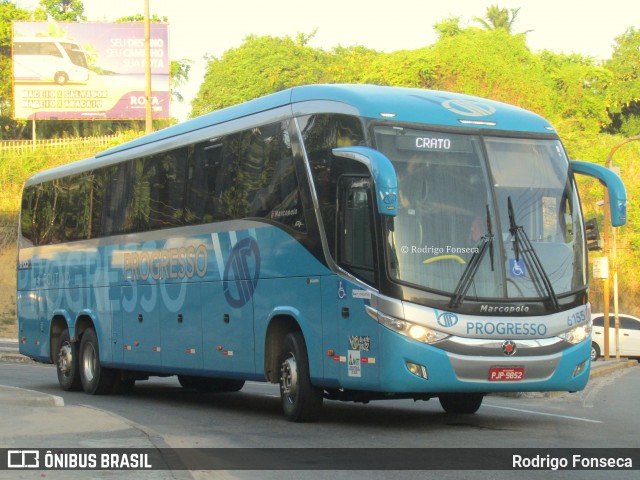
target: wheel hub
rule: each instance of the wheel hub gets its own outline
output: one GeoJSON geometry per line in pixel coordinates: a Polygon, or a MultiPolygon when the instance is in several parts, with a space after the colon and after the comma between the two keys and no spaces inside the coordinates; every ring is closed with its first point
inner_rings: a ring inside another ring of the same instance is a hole
{"type": "Polygon", "coordinates": [[[58,369],[63,375],[67,375],[71,373],[73,362],[73,354],[71,346],[67,343],[59,348],[58,357],[58,369]]]}
{"type": "Polygon", "coordinates": [[[281,388],[282,394],[291,400],[295,399],[298,390],[297,367],[296,361],[294,357],[288,357],[283,363],[281,367],[281,388]]]}
{"type": "Polygon", "coordinates": [[[82,363],[83,373],[86,380],[92,382],[96,374],[97,357],[96,352],[92,345],[88,344],[82,356],[82,363]]]}

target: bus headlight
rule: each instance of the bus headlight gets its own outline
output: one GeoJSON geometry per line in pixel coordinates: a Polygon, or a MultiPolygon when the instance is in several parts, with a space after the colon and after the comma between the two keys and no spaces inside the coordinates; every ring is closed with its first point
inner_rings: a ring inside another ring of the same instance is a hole
{"type": "Polygon", "coordinates": [[[395,332],[417,341],[427,344],[431,344],[442,340],[450,336],[449,335],[422,325],[411,322],[386,315],[376,310],[371,307],[367,307],[368,314],[382,325],[395,332]]]}
{"type": "Polygon", "coordinates": [[[569,343],[573,344],[577,344],[587,339],[591,336],[592,328],[592,324],[590,320],[583,324],[579,325],[564,333],[558,336],[569,343]]]}

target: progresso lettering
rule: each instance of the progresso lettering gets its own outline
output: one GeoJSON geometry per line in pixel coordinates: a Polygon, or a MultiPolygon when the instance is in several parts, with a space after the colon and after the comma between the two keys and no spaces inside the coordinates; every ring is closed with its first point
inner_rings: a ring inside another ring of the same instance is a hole
{"type": "Polygon", "coordinates": [[[206,274],[208,263],[208,253],[205,245],[201,245],[166,249],[124,253],[123,264],[123,279],[128,280],[146,280],[151,279],[155,280],[191,278],[195,276],[203,278],[206,274]]]}
{"type": "Polygon", "coordinates": [[[466,322],[466,333],[472,335],[490,335],[513,336],[527,336],[544,337],[547,333],[547,326],[543,324],[520,322],[516,323],[512,322],[466,322]]]}

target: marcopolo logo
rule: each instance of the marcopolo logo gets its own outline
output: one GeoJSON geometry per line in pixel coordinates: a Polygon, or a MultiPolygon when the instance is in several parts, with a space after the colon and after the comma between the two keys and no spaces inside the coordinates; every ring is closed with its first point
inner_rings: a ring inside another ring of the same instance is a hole
{"type": "Polygon", "coordinates": [[[447,100],[441,103],[443,106],[452,112],[460,115],[472,117],[482,117],[491,115],[496,112],[496,109],[492,106],[483,102],[459,99],[457,100],[447,100]]]}
{"type": "Polygon", "coordinates": [[[233,248],[230,254],[225,267],[223,279],[223,287],[226,300],[232,307],[239,308],[247,304],[252,297],[258,282],[261,260],[260,251],[257,243],[251,236],[238,242],[233,248]]]}
{"type": "Polygon", "coordinates": [[[435,308],[435,312],[438,324],[443,327],[448,328],[455,326],[458,322],[458,317],[455,313],[449,312],[441,312],[435,308]]]}

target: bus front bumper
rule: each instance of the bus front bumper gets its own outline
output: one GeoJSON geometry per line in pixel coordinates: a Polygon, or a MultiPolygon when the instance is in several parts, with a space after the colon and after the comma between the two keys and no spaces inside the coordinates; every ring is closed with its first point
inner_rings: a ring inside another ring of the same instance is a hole
{"type": "Polygon", "coordinates": [[[516,353],[509,357],[501,351],[501,355],[468,355],[446,351],[436,345],[429,345],[418,342],[381,327],[382,360],[379,375],[381,390],[392,392],[438,393],[455,392],[484,392],[578,391],[585,388],[589,377],[590,365],[590,340],[584,341],[576,345],[568,346],[557,352],[536,355],[532,348],[526,355],[519,356],[517,350],[518,340],[515,341],[516,353]]]}

